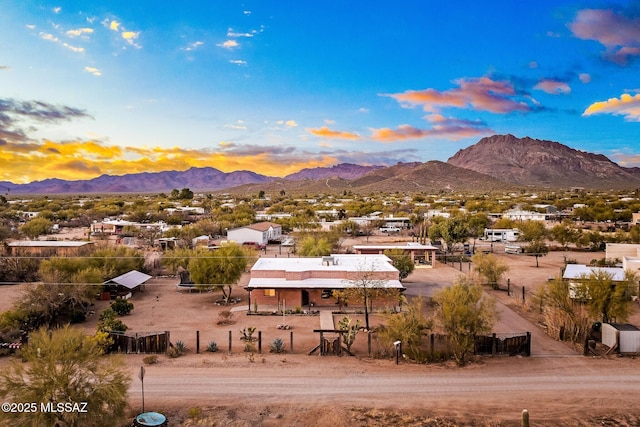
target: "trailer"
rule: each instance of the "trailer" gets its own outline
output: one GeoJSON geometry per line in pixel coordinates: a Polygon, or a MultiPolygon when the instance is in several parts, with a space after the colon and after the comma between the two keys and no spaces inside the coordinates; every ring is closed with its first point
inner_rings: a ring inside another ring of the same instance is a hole
{"type": "Polygon", "coordinates": [[[514,242],[518,241],[519,237],[519,230],[515,228],[511,229],[485,229],[483,236],[480,240],[484,240],[492,242],[514,242]]]}

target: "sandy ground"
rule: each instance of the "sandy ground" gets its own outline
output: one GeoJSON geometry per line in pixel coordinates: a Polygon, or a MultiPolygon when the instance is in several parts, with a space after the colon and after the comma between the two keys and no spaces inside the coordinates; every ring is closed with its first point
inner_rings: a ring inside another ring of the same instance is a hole
{"type": "MultiPolygon", "coordinates": [[[[509,263],[510,271],[506,275],[514,291],[510,297],[505,291],[488,291],[496,299],[501,313],[495,332],[533,332],[532,357],[476,358],[466,368],[457,368],[451,362],[422,365],[368,357],[366,340],[362,334],[352,348],[357,357],[311,356],[307,353],[319,343],[319,336],[312,331],[320,326],[319,316],[306,315],[276,316],[246,316],[246,293],[240,286],[249,279],[244,276],[234,294],[243,300],[233,307],[235,324],[218,326],[219,313],[230,308],[215,304],[221,294],[177,291],[175,278],[154,278],[130,300],[136,305],[133,312],[122,319],[133,332],[170,331],[172,342],[183,341],[189,350],[185,356],[173,360],[161,354],[158,363],[147,367],[145,383],[146,408],[169,414],[171,425],[287,426],[444,425],[517,426],[523,408],[531,410],[532,425],[640,425],[640,412],[634,398],[640,390],[639,364],[634,358],[585,358],[571,347],[547,337],[536,321],[535,311],[528,306],[532,292],[561,271],[565,255],[581,263],[602,257],[604,253],[553,252],[539,260],[539,268],[531,257],[504,254],[498,244],[494,246],[495,253],[509,263]],[[239,339],[239,330],[254,325],[262,334],[262,353],[254,355],[244,352],[245,343],[239,339]],[[286,354],[269,354],[269,345],[277,337],[286,343],[286,354]],[[204,352],[209,341],[215,341],[221,349],[216,353],[204,352]],[[196,354],[196,331],[200,332],[200,354],[196,354]],[[277,328],[283,322],[292,327],[289,331],[277,328]],[[522,285],[526,289],[524,305],[522,301],[522,285]],[[229,331],[233,336],[229,350],[229,331]]],[[[469,265],[438,263],[435,269],[419,268],[404,282],[409,296],[431,296],[438,289],[453,283],[457,274],[469,274],[469,265]]],[[[141,411],[141,390],[138,375],[143,355],[125,355],[124,359],[132,373],[131,414],[141,411]]],[[[0,311],[8,309],[26,285],[0,287],[0,311]]],[[[88,333],[95,332],[98,317],[94,314],[80,327],[88,333]]],[[[109,301],[97,301],[94,310],[97,314],[109,305],[109,301]]],[[[385,320],[382,315],[371,318],[373,326],[385,320]]],[[[636,306],[632,321],[640,321],[636,306]]],[[[267,257],[280,249],[271,247],[267,257]]],[[[380,236],[369,242],[384,240],[380,236]]],[[[354,244],[346,240],[342,246],[354,244]]]]}

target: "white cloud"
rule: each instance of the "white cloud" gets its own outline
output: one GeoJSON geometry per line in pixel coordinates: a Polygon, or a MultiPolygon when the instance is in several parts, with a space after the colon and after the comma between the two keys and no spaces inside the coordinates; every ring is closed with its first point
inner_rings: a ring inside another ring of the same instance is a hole
{"type": "Polygon", "coordinates": [[[247,65],[247,62],[243,60],[230,60],[229,62],[233,64],[240,65],[247,65]]]}
{"type": "Polygon", "coordinates": [[[587,73],[580,73],[579,76],[579,80],[583,83],[590,83],[591,81],[591,75],[587,73]]]}
{"type": "Polygon", "coordinates": [[[65,34],[69,37],[80,37],[80,36],[93,33],[95,31],[91,28],[77,28],[79,29],[68,30],[65,34]]]}
{"type": "Polygon", "coordinates": [[[227,49],[231,49],[235,48],[239,46],[238,42],[234,40],[228,40],[220,44],[217,44],[217,46],[222,47],[227,49]]]}
{"type": "Polygon", "coordinates": [[[62,8],[58,6],[59,7],[54,7],[52,10],[54,14],[59,14],[61,12],[62,8]]]}
{"type": "Polygon", "coordinates": [[[78,47],[70,45],[67,43],[62,43],[63,46],[72,51],[78,53],[82,53],[86,50],[82,47],[78,47]]]}
{"type": "Polygon", "coordinates": [[[84,68],[84,71],[88,72],[96,76],[101,76],[102,74],[100,70],[94,67],[90,67],[88,66],[84,68]]]}
{"type": "Polygon", "coordinates": [[[237,37],[235,38],[242,37],[254,37],[255,31],[251,33],[244,33],[236,32],[231,28],[229,28],[227,33],[227,37],[237,37]]]}
{"type": "Polygon", "coordinates": [[[39,36],[44,40],[55,42],[59,42],[59,39],[53,35],[48,33],[41,32],[40,31],[39,36]]]}
{"type": "Polygon", "coordinates": [[[204,45],[204,42],[200,41],[197,41],[190,44],[185,48],[182,50],[189,51],[193,51],[200,47],[200,46],[204,45]]]}

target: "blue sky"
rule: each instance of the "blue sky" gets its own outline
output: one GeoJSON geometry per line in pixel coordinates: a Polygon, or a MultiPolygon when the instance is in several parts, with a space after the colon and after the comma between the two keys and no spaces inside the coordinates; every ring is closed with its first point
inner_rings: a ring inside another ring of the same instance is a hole
{"type": "Polygon", "coordinates": [[[534,7],[518,1],[330,1],[326,2],[222,1],[166,2],[162,1],[56,2],[23,0],[3,2],[0,29],[0,180],[22,183],[49,178],[86,179],[105,174],[116,175],[209,166],[225,171],[245,169],[272,176],[282,176],[305,167],[330,166],[338,163],[381,164],[414,161],[444,160],[488,135],[507,133],[557,141],[577,149],[604,154],[623,166],[640,166],[640,2],[537,1],[534,7]]]}

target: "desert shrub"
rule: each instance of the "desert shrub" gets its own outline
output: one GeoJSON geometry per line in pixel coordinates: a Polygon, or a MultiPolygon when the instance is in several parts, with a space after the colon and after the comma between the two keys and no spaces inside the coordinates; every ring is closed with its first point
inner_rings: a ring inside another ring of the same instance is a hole
{"type": "Polygon", "coordinates": [[[208,352],[217,352],[218,350],[218,346],[216,342],[214,341],[212,341],[208,343],[206,350],[208,352]]]}
{"type": "Polygon", "coordinates": [[[133,303],[132,303],[127,300],[122,298],[118,298],[111,304],[111,308],[117,315],[121,316],[129,314],[134,307],[133,303]]]}
{"type": "Polygon", "coordinates": [[[197,407],[190,407],[188,410],[188,417],[192,419],[196,419],[200,417],[201,413],[201,408],[197,407]]]}
{"type": "Polygon", "coordinates": [[[170,345],[169,352],[168,350],[167,355],[171,358],[176,358],[181,356],[185,353],[186,349],[186,348],[185,344],[181,341],[177,341],[175,345],[170,345]]]}
{"type": "Polygon", "coordinates": [[[284,352],[285,345],[283,340],[281,338],[277,338],[273,340],[273,341],[270,345],[270,352],[275,353],[280,353],[284,352]]]}
{"type": "Polygon", "coordinates": [[[234,317],[233,313],[229,310],[223,310],[225,311],[221,311],[218,315],[218,319],[217,324],[220,325],[229,325],[235,323],[234,317]]]}
{"type": "Polygon", "coordinates": [[[116,313],[111,308],[107,308],[100,313],[99,319],[98,326],[97,330],[105,332],[124,332],[128,329],[127,325],[120,320],[116,318],[116,313]]]}
{"type": "Polygon", "coordinates": [[[143,357],[143,359],[142,360],[145,365],[149,365],[156,364],[158,361],[158,356],[156,355],[150,355],[143,357]]]}
{"type": "Polygon", "coordinates": [[[244,352],[253,353],[255,353],[257,350],[255,344],[252,342],[250,341],[246,343],[244,348],[244,352]]]}

